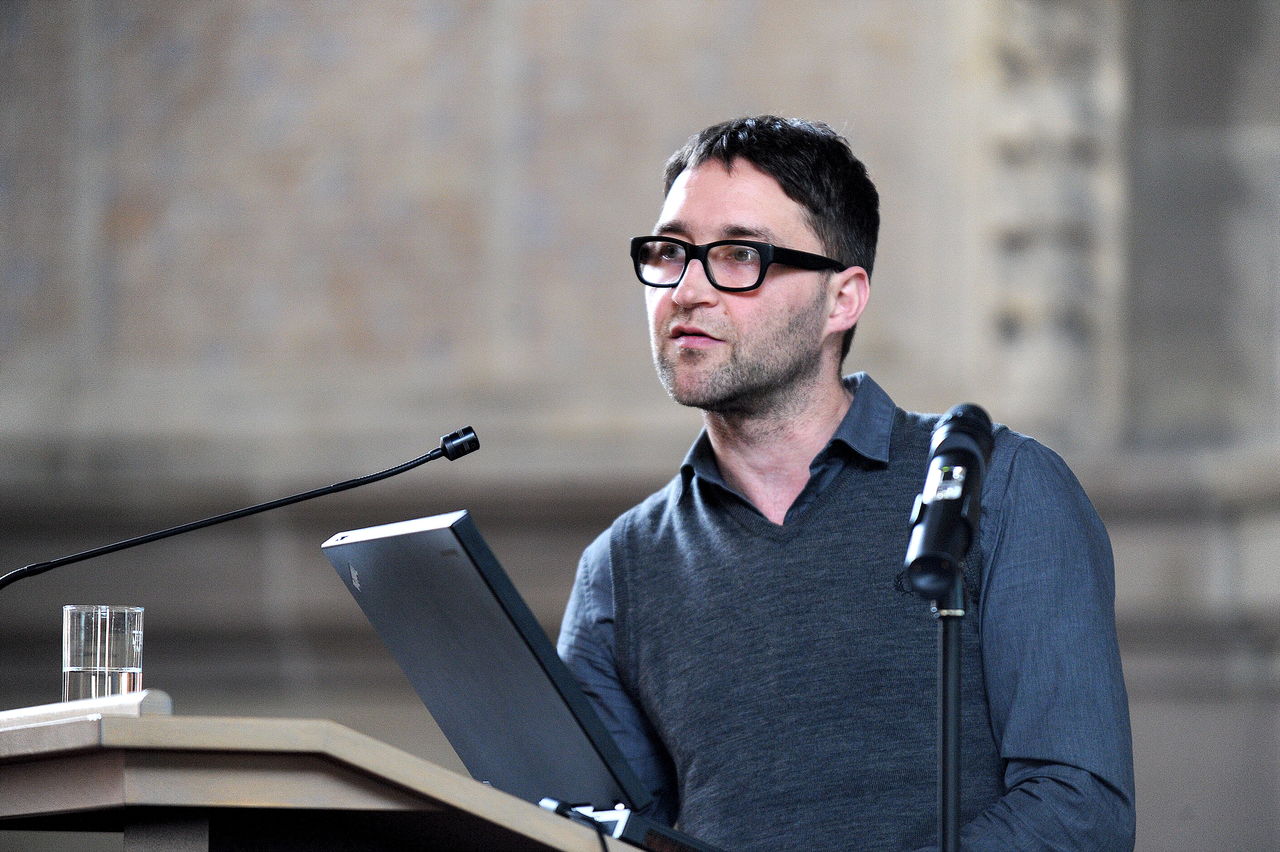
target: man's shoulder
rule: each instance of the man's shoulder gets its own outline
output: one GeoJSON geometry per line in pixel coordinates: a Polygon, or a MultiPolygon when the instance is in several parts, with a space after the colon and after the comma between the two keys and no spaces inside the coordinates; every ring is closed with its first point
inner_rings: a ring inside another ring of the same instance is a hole
{"type": "MultiPolygon", "coordinates": [[[[996,506],[991,500],[1045,487],[1080,490],[1079,482],[1062,456],[1033,436],[1020,432],[1002,422],[994,422],[993,427],[993,445],[983,482],[984,506],[996,506]]],[[[934,431],[945,415],[938,413],[923,413],[900,408],[896,409],[892,455],[897,469],[905,476],[915,476],[917,465],[922,478],[934,431]]]]}
{"type": "MultiPolygon", "coordinates": [[[[992,423],[993,444],[990,468],[1001,467],[1008,468],[1014,459],[1023,456],[1031,463],[1062,463],[1061,456],[1034,437],[1020,432],[1001,422],[992,423]]],[[[915,441],[931,441],[933,433],[946,415],[939,412],[919,412],[895,406],[895,431],[900,435],[905,434],[915,441]]]]}
{"type": "Polygon", "coordinates": [[[1004,503],[1023,505],[1030,503],[1076,501],[1087,503],[1088,499],[1081,482],[1062,455],[1037,439],[1004,426],[997,426],[994,446],[984,491],[996,492],[990,496],[1000,495],[1004,503]]]}
{"type": "Polygon", "coordinates": [[[650,529],[662,523],[675,509],[688,485],[684,472],[678,472],[662,487],[619,515],[611,525],[610,531],[616,534],[625,532],[632,529],[650,529]]]}
{"type": "Polygon", "coordinates": [[[611,564],[615,545],[619,545],[624,552],[632,548],[636,542],[652,540],[654,531],[663,525],[664,519],[669,517],[683,490],[684,484],[681,474],[677,474],[667,484],[621,514],[593,540],[583,552],[583,566],[597,567],[611,564]]]}

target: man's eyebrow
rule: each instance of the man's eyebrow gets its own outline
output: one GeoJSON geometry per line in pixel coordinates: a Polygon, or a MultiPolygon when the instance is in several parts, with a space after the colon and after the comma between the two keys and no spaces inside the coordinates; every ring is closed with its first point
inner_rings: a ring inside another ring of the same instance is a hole
{"type": "MultiPolygon", "coordinates": [[[[766,242],[776,242],[775,235],[770,229],[737,224],[724,226],[716,239],[734,239],[738,238],[759,240],[766,242]]],[[[677,219],[658,223],[655,227],[654,235],[688,235],[692,233],[690,226],[682,220],[677,219]]]]}
{"type": "Polygon", "coordinates": [[[670,235],[679,234],[686,235],[690,233],[687,225],[682,220],[670,220],[665,222],[661,222],[656,225],[653,232],[656,235],[670,235]]]}
{"type": "Polygon", "coordinates": [[[734,238],[743,238],[754,239],[767,242],[776,242],[775,237],[772,231],[766,228],[760,227],[753,227],[742,225],[731,225],[725,227],[722,231],[723,238],[729,239],[734,238]]]}

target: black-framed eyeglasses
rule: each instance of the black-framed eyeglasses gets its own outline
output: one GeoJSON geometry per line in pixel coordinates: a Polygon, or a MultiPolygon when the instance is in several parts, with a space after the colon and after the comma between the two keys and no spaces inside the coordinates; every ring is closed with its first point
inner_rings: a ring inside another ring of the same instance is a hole
{"type": "Polygon", "coordinates": [[[637,277],[643,284],[654,287],[672,288],[679,284],[691,259],[702,263],[708,281],[718,290],[728,292],[742,292],[759,288],[771,264],[775,263],[807,270],[843,270],[848,265],[824,256],[775,246],[769,243],[746,240],[724,240],[698,245],[674,238],[661,236],[642,236],[631,239],[631,253],[637,277]]]}

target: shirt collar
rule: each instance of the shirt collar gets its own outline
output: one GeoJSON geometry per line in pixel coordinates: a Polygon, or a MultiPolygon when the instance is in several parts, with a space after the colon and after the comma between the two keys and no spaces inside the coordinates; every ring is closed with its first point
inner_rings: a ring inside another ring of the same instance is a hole
{"type": "MultiPolygon", "coordinates": [[[[854,395],[850,407],[830,440],[818,458],[826,457],[844,448],[869,460],[883,465],[888,463],[891,432],[896,406],[884,390],[864,371],[844,377],[843,384],[854,395]]],[[[724,488],[728,489],[721,476],[707,432],[704,428],[684,458],[681,467],[682,486],[686,487],[695,476],[724,488]]]]}

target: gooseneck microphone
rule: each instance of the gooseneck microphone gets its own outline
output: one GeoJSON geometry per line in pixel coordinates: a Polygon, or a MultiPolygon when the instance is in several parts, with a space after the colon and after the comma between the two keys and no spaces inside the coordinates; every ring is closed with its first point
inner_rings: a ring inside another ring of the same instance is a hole
{"type": "Polygon", "coordinates": [[[939,422],[932,435],[930,456],[923,489],[916,499],[910,522],[912,527],[905,560],[908,579],[914,591],[926,599],[938,600],[951,588],[958,566],[968,550],[979,521],[981,488],[994,442],[991,419],[983,409],[973,404],[960,404],[950,409],[939,422]]]}
{"type": "Polygon", "coordinates": [[[470,426],[441,437],[439,447],[417,458],[380,472],[199,520],[183,524],[45,562],[31,564],[0,576],[0,589],[23,578],[37,575],[51,569],[229,521],[382,480],[406,471],[442,456],[450,460],[455,460],[479,448],[478,436],[470,426]]]}

